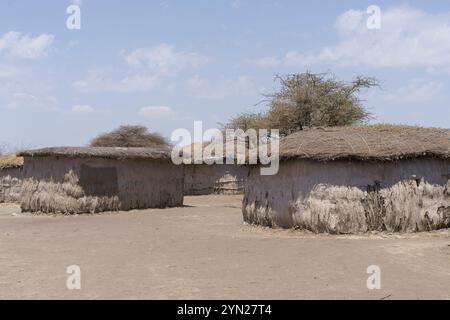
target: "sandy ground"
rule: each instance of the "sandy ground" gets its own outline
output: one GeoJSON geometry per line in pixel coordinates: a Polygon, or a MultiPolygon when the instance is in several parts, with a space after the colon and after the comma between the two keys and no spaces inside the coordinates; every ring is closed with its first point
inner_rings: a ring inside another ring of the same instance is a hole
{"type": "Polygon", "coordinates": [[[65,299],[143,299],[311,299],[315,298],[334,299],[338,298],[401,299],[450,298],[450,230],[401,236],[381,234],[366,236],[341,236],[315,235],[297,231],[273,230],[243,225],[240,210],[241,198],[233,196],[186,197],[186,207],[161,210],[148,210],[123,213],[66,217],[17,215],[19,208],[11,205],[0,205],[0,298],[65,299]],[[77,264],[81,269],[81,290],[67,290],[66,285],[66,267],[77,264]],[[381,269],[381,290],[368,290],[366,284],[368,276],[366,270],[369,265],[378,265],[381,269]]]}

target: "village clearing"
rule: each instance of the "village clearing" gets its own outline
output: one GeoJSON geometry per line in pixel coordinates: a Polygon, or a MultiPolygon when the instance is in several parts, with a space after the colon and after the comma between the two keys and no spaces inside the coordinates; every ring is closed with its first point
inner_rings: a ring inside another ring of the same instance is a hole
{"type": "Polygon", "coordinates": [[[75,216],[35,216],[20,213],[20,207],[13,205],[0,205],[0,299],[252,299],[450,299],[450,230],[398,235],[380,233],[346,236],[320,235],[294,230],[276,230],[242,224],[242,196],[210,196],[185,197],[185,207],[75,216]],[[81,269],[81,290],[68,290],[66,268],[77,264],[81,269]],[[372,265],[381,267],[381,290],[367,289],[367,268],[372,265]]]}

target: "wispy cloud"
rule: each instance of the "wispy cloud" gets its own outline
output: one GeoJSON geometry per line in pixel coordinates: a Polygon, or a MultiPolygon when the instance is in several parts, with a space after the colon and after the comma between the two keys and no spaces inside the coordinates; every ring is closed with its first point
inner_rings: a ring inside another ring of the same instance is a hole
{"type": "Polygon", "coordinates": [[[121,70],[117,70],[113,72],[90,71],[85,79],[75,81],[73,85],[77,90],[85,92],[111,91],[114,92],[135,92],[152,90],[159,86],[167,77],[175,77],[183,70],[195,69],[209,62],[209,58],[196,53],[190,52],[178,51],[172,46],[164,43],[151,48],[142,48],[134,50],[128,53],[122,52],[121,54],[126,64],[121,70]]]}
{"type": "Polygon", "coordinates": [[[160,84],[161,80],[159,76],[145,73],[146,72],[140,72],[133,74],[126,74],[124,75],[118,72],[112,72],[90,71],[85,79],[76,81],[72,84],[76,90],[83,92],[120,92],[124,93],[144,91],[155,89],[160,84]]]}
{"type": "Polygon", "coordinates": [[[125,59],[130,66],[137,68],[144,68],[159,75],[172,75],[184,69],[192,68],[196,68],[209,62],[209,58],[196,53],[190,52],[176,51],[174,47],[165,43],[163,43],[155,47],[149,48],[141,48],[125,54],[125,59]]]}
{"type": "Polygon", "coordinates": [[[198,75],[196,75],[187,80],[188,93],[193,97],[205,99],[221,99],[233,95],[233,96],[245,93],[254,93],[256,91],[256,86],[252,78],[247,76],[229,77],[231,78],[223,77],[213,81],[203,78],[198,75]]]}
{"type": "Polygon", "coordinates": [[[41,95],[33,94],[26,92],[16,92],[9,96],[8,99],[7,108],[11,109],[20,110],[29,110],[33,109],[38,110],[57,110],[57,100],[54,96],[46,95],[41,95]]]}
{"type": "Polygon", "coordinates": [[[11,78],[16,76],[20,74],[21,72],[21,70],[17,67],[10,65],[0,65],[0,78],[11,78]]]}
{"type": "Polygon", "coordinates": [[[239,0],[233,0],[231,3],[231,7],[235,9],[239,9],[241,6],[241,1],[239,0]]]}
{"type": "Polygon", "coordinates": [[[148,106],[140,109],[139,114],[146,117],[155,118],[165,117],[172,116],[176,113],[174,111],[171,107],[165,106],[148,106]]]}
{"type": "Polygon", "coordinates": [[[54,40],[54,36],[50,34],[42,34],[38,36],[32,37],[32,36],[20,33],[20,32],[11,31],[6,33],[0,37],[0,54],[3,54],[10,58],[25,59],[36,59],[44,57],[48,54],[48,51],[52,44],[54,40]]]}
{"type": "Polygon", "coordinates": [[[365,11],[349,10],[338,17],[335,24],[335,29],[339,40],[337,44],[324,48],[320,51],[313,53],[309,52],[289,51],[282,57],[266,57],[256,60],[256,65],[263,67],[296,66],[306,66],[319,63],[327,63],[340,66],[366,66],[378,68],[389,67],[421,67],[425,68],[442,67],[450,67],[450,19],[450,13],[435,14],[429,13],[406,6],[385,9],[381,11],[382,24],[380,30],[372,30],[367,28],[367,20],[368,16],[365,11]]]}
{"type": "Polygon", "coordinates": [[[434,81],[414,80],[409,84],[398,89],[392,93],[386,95],[385,100],[394,102],[409,103],[418,103],[429,102],[435,100],[440,97],[443,87],[444,87],[442,83],[434,81]]]}
{"type": "Polygon", "coordinates": [[[95,112],[95,109],[89,105],[73,105],[71,109],[71,113],[79,115],[93,114],[91,113],[95,112]]]}

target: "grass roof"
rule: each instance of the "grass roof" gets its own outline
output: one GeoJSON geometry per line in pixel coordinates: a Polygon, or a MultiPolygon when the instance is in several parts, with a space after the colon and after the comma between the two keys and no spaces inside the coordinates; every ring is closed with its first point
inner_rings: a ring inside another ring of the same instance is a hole
{"type": "Polygon", "coordinates": [[[29,157],[41,157],[56,156],[70,158],[100,158],[121,160],[130,159],[170,159],[170,152],[169,148],[132,148],[110,147],[56,147],[54,148],[47,148],[35,150],[22,151],[18,156],[29,157]]]}
{"type": "Polygon", "coordinates": [[[370,125],[366,126],[357,126],[326,128],[318,128],[301,131],[290,135],[280,141],[280,159],[298,158],[325,161],[341,159],[376,160],[395,160],[405,158],[428,157],[450,158],[450,129],[428,128],[400,125],[370,125]]]}
{"type": "Polygon", "coordinates": [[[215,140],[211,142],[205,142],[201,143],[199,142],[195,142],[191,144],[184,147],[183,150],[185,156],[189,156],[194,157],[194,148],[196,147],[203,153],[207,147],[212,152],[211,156],[215,158],[224,158],[231,157],[232,155],[236,156],[239,152],[238,145],[241,144],[244,146],[244,152],[247,153],[248,149],[244,141],[239,141],[235,140],[222,143],[223,142],[219,140],[215,140]]]}
{"type": "Polygon", "coordinates": [[[0,169],[15,168],[19,168],[23,166],[23,161],[24,161],[23,157],[11,156],[0,156],[0,169]]]}

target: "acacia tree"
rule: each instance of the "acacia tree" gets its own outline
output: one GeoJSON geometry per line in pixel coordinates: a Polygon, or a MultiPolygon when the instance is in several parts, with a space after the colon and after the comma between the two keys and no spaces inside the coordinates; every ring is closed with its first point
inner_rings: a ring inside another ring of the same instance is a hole
{"type": "Polygon", "coordinates": [[[263,129],[267,129],[269,126],[269,121],[265,113],[253,113],[245,112],[231,118],[226,125],[221,124],[222,129],[241,129],[245,131],[249,129],[256,129],[254,130],[263,129]]]}
{"type": "Polygon", "coordinates": [[[124,125],[108,133],[101,134],[95,138],[90,142],[90,147],[167,147],[169,144],[167,140],[163,137],[157,133],[153,133],[149,132],[147,128],[143,126],[124,125]]]}
{"type": "Polygon", "coordinates": [[[343,126],[366,122],[372,115],[367,111],[358,95],[361,90],[378,86],[378,82],[375,78],[358,76],[351,82],[338,81],[334,75],[329,73],[317,74],[307,72],[303,73],[276,77],[281,86],[277,92],[265,96],[269,107],[268,112],[255,114],[249,113],[241,114],[230,120],[226,127],[238,127],[242,129],[249,125],[255,125],[257,130],[262,124],[266,128],[278,128],[281,134],[290,134],[308,127],[327,126],[343,126]]]}

